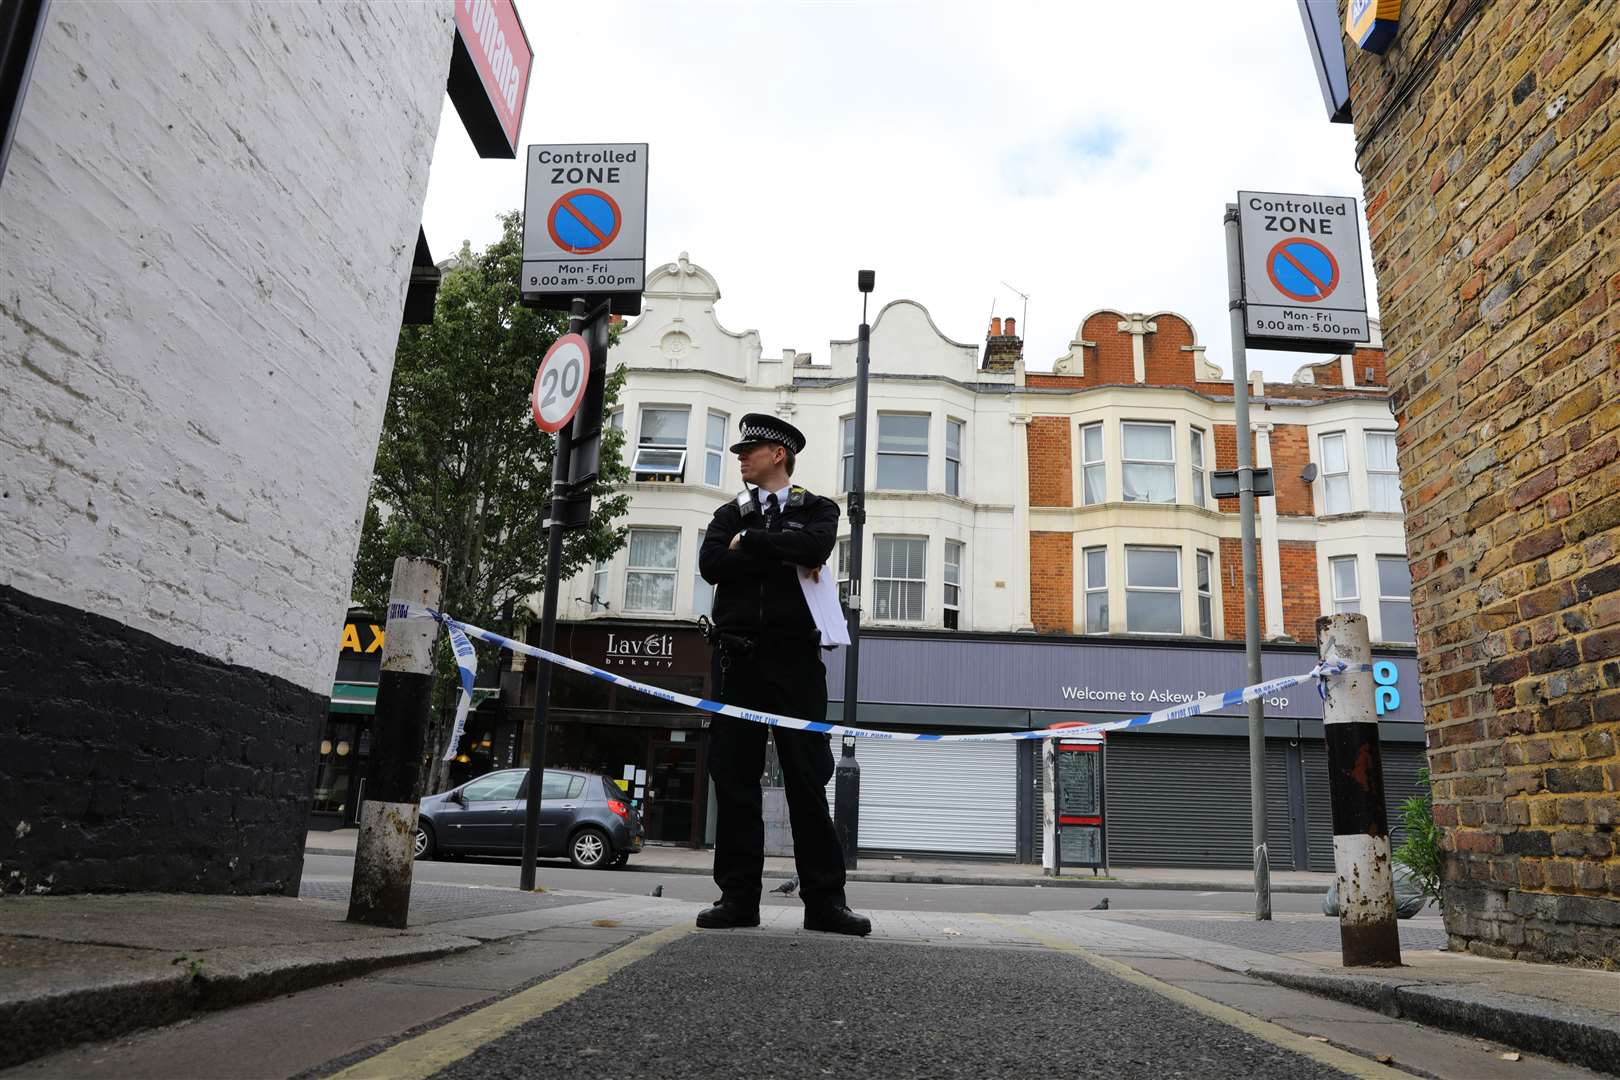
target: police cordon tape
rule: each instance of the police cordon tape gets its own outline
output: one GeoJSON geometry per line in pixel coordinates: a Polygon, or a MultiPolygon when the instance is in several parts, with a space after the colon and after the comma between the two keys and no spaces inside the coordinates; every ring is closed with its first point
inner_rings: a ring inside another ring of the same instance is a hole
{"type": "Polygon", "coordinates": [[[1304,673],[1279,678],[1218,694],[1206,695],[1186,703],[1121,720],[1091,724],[1018,731],[948,735],[884,731],[803,719],[738,707],[645,684],[562,655],[520,642],[419,605],[396,602],[389,604],[388,618],[431,619],[446,627],[457,660],[462,693],[445,760],[454,756],[470,708],[477,656],[468,636],[648,695],[710,713],[788,729],[895,742],[936,743],[1000,742],[1085,737],[1212,713],[1270,695],[1278,691],[1354,672],[1371,671],[1372,664],[1350,665],[1340,660],[1323,661],[1304,673]]]}

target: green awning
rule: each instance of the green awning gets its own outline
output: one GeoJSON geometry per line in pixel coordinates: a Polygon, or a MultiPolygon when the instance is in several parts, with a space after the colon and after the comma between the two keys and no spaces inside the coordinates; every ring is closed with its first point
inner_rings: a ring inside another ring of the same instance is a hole
{"type": "MultiPolygon", "coordinates": [[[[330,700],[329,711],[335,713],[353,713],[374,715],[378,689],[376,684],[335,682],[330,700]]],[[[474,710],[485,701],[497,697],[500,693],[499,688],[475,688],[473,692],[473,706],[474,710]]]]}
{"type": "Polygon", "coordinates": [[[375,713],[376,698],[378,689],[376,684],[335,682],[330,701],[330,713],[354,713],[370,715],[375,713]]]}

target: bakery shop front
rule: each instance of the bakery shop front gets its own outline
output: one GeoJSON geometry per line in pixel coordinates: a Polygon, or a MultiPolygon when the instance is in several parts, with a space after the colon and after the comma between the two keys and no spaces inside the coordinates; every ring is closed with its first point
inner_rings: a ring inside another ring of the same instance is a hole
{"type": "MultiPolygon", "coordinates": [[[[701,845],[705,838],[708,813],[708,785],[704,759],[707,720],[703,713],[559,667],[553,674],[547,727],[546,766],[593,771],[621,784],[639,808],[646,823],[649,842],[701,845]]],[[[709,696],[709,647],[695,625],[666,622],[597,619],[586,622],[559,622],[555,638],[558,653],[647,684],[696,696],[709,696]]],[[[523,666],[521,700],[507,709],[520,713],[525,731],[532,716],[536,663],[518,656],[523,666]]],[[[530,631],[531,643],[538,644],[537,626],[530,631]]]]}

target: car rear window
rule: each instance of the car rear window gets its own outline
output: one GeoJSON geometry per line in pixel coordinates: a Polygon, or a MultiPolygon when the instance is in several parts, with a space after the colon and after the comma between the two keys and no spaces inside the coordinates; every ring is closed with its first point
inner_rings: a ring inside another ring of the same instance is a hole
{"type": "Polygon", "coordinates": [[[584,777],[576,775],[570,778],[570,783],[567,798],[578,798],[584,791],[586,782],[584,777]]]}

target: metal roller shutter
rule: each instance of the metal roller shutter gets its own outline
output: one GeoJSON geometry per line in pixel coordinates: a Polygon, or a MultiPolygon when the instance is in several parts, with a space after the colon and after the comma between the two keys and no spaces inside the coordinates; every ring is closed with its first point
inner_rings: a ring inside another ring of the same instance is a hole
{"type": "MultiPolygon", "coordinates": [[[[1247,742],[1243,739],[1195,736],[1117,735],[1108,737],[1106,767],[1106,817],[1110,863],[1124,865],[1251,868],[1253,864],[1247,742]]],[[[1285,748],[1278,740],[1269,740],[1267,750],[1268,847],[1273,868],[1288,868],[1293,858],[1288,812],[1285,748]]]]}
{"type": "MultiPolygon", "coordinates": [[[[861,740],[856,753],[860,769],[859,849],[1011,856],[1016,855],[1016,755],[1012,743],[960,744],[919,744],[861,740]]],[[[830,782],[826,794],[831,808],[835,788],[830,782]]]]}
{"type": "MultiPolygon", "coordinates": [[[[1334,870],[1333,837],[1325,744],[1319,741],[1303,743],[1306,784],[1310,852],[1309,869],[1330,872],[1334,870]]],[[[1386,805],[1392,851],[1405,838],[1400,805],[1419,790],[1417,773],[1426,763],[1426,753],[1422,744],[1380,743],[1380,752],[1383,763],[1386,805]]]]}

